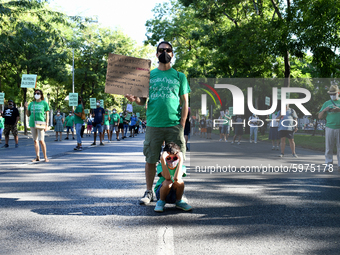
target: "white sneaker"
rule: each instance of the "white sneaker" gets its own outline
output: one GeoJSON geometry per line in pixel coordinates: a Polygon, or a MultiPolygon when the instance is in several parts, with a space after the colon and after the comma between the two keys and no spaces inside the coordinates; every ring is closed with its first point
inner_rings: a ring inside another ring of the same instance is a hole
{"type": "Polygon", "coordinates": [[[272,146],[272,150],[275,150],[275,146],[272,146]]]}
{"type": "Polygon", "coordinates": [[[238,142],[238,145],[240,145],[240,142],[238,142]]]}
{"type": "Polygon", "coordinates": [[[235,141],[231,141],[232,145],[234,142],[235,141]]]}
{"type": "Polygon", "coordinates": [[[252,140],[248,141],[251,143],[252,143],[252,140]]]}
{"type": "Polygon", "coordinates": [[[257,141],[253,142],[256,144],[257,144],[257,141]]]}
{"type": "Polygon", "coordinates": [[[221,140],[223,139],[219,139],[219,142],[223,141],[221,140]]]}
{"type": "Polygon", "coordinates": [[[226,144],[228,141],[229,140],[225,140],[226,144]]]}

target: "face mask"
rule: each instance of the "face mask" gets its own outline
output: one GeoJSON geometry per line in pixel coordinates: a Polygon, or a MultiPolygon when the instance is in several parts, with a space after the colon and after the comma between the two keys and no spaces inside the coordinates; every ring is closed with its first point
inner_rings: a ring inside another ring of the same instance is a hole
{"type": "Polygon", "coordinates": [[[169,161],[167,160],[166,162],[169,168],[173,169],[174,168],[178,165],[179,161],[179,159],[178,159],[174,161],[169,161]]]}
{"type": "Polygon", "coordinates": [[[165,64],[170,62],[171,61],[171,57],[165,50],[159,57],[159,62],[163,63],[165,64]]]}
{"type": "Polygon", "coordinates": [[[57,115],[60,115],[60,112],[57,112],[57,115]]]}
{"type": "Polygon", "coordinates": [[[122,116],[122,114],[119,115],[122,116]]]}
{"type": "Polygon", "coordinates": [[[97,103],[97,106],[100,106],[100,103],[97,103]]]}
{"type": "Polygon", "coordinates": [[[41,95],[37,95],[37,94],[34,96],[36,100],[40,99],[41,97],[41,95]]]}
{"type": "Polygon", "coordinates": [[[113,113],[116,113],[116,111],[113,111],[113,113]]]}
{"type": "Polygon", "coordinates": [[[69,114],[70,117],[72,114],[69,114]]]}
{"type": "Polygon", "coordinates": [[[337,95],[330,95],[330,97],[333,101],[336,100],[337,100],[337,95]]]}
{"type": "Polygon", "coordinates": [[[11,104],[7,105],[11,108],[13,107],[13,104],[11,104]]]}

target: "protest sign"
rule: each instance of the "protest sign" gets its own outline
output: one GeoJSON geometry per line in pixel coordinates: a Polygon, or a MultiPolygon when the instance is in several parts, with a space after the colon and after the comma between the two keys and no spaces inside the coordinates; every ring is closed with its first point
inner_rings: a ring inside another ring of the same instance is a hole
{"type": "Polygon", "coordinates": [[[266,95],[265,100],[265,105],[270,106],[270,97],[267,97],[266,95]]]}
{"type": "Polygon", "coordinates": [[[131,57],[109,53],[106,79],[105,88],[106,93],[123,95],[130,94],[141,97],[148,97],[149,89],[150,72],[151,64],[151,60],[144,59],[131,57]]]}
{"type": "Polygon", "coordinates": [[[6,93],[0,93],[0,104],[4,105],[2,104],[4,104],[5,94],[6,93]]]}
{"type": "Polygon", "coordinates": [[[90,112],[90,110],[88,109],[84,109],[85,114],[89,114],[90,112]]]}
{"type": "Polygon", "coordinates": [[[21,88],[34,88],[36,87],[37,75],[33,74],[23,74],[22,77],[21,84],[21,88]]]}
{"type": "Polygon", "coordinates": [[[137,111],[136,115],[139,119],[140,117],[140,113],[138,112],[137,111]]]}
{"type": "Polygon", "coordinates": [[[69,93],[69,106],[78,106],[78,93],[69,93]]]}
{"type": "Polygon", "coordinates": [[[233,115],[233,107],[229,107],[229,115],[233,115]]]}
{"type": "Polygon", "coordinates": [[[90,98],[90,109],[96,109],[96,98],[90,98]]]}
{"type": "Polygon", "coordinates": [[[104,100],[102,98],[100,101],[100,107],[104,108],[104,100]]]}
{"type": "Polygon", "coordinates": [[[129,112],[133,112],[133,108],[132,104],[127,104],[127,106],[126,111],[129,112]]]}

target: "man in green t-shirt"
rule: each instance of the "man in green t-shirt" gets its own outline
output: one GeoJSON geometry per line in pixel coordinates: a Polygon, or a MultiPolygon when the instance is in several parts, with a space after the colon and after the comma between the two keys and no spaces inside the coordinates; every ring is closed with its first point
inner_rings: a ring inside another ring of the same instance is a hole
{"type": "Polygon", "coordinates": [[[64,126],[66,126],[67,130],[67,138],[66,136],[65,140],[68,140],[69,132],[71,129],[73,140],[75,140],[74,135],[74,128],[73,128],[75,120],[73,115],[72,112],[73,111],[70,111],[68,116],[65,119],[64,126]]]}
{"type": "Polygon", "coordinates": [[[74,114],[74,121],[76,129],[77,141],[77,146],[73,149],[75,150],[82,151],[82,147],[81,132],[84,121],[81,117],[84,108],[82,104],[82,99],[79,95],[78,98],[78,105],[75,110],[76,111],[72,111],[74,114]]]}
{"type": "MultiPolygon", "coordinates": [[[[188,94],[190,90],[186,76],[172,68],[170,62],[173,56],[173,50],[172,45],[168,42],[160,42],[157,47],[156,56],[159,60],[159,66],[150,72],[149,95],[149,99],[147,105],[147,127],[145,137],[143,152],[146,157],[145,173],[146,177],[146,185],[147,189],[143,197],[140,201],[140,204],[147,204],[154,199],[152,188],[156,172],[156,164],[159,160],[162,145],[165,140],[166,143],[173,142],[179,145],[184,156],[187,148],[186,147],[184,136],[184,128],[188,112],[188,94]]],[[[146,104],[146,98],[141,98],[127,93],[126,98],[131,102],[135,102],[140,105],[146,104]]]]}
{"type": "Polygon", "coordinates": [[[119,141],[119,133],[118,129],[120,122],[120,118],[119,114],[118,114],[116,109],[114,108],[111,115],[110,116],[110,136],[112,141],[112,138],[113,132],[116,132],[116,140],[119,141]]]}
{"type": "Polygon", "coordinates": [[[332,85],[327,93],[330,95],[330,100],[326,101],[323,105],[318,115],[319,120],[326,117],[325,138],[325,146],[326,144],[325,153],[325,163],[327,164],[326,169],[331,172],[333,171],[333,149],[335,144],[337,148],[337,153],[338,169],[340,169],[340,106],[339,93],[339,89],[337,85],[332,85]]]}

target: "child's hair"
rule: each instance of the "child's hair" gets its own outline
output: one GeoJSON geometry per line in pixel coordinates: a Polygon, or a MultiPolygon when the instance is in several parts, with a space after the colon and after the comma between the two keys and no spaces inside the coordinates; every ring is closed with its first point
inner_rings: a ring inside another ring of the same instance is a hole
{"type": "Polygon", "coordinates": [[[172,142],[168,143],[167,143],[164,148],[165,149],[162,149],[170,154],[176,154],[181,151],[180,147],[176,144],[172,142]]]}

